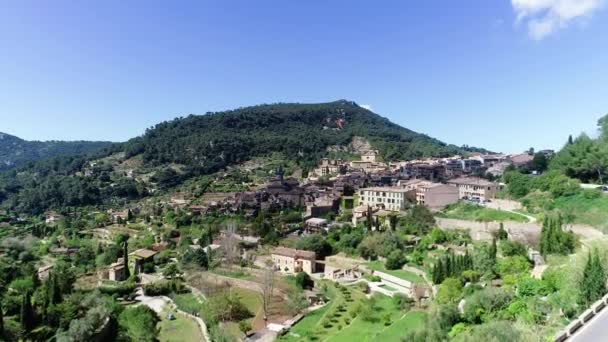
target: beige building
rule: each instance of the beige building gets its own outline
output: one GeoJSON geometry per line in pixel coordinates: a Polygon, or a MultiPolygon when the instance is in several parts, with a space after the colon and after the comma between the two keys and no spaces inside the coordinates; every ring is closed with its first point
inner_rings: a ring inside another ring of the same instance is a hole
{"type": "Polygon", "coordinates": [[[499,189],[499,185],[496,183],[488,181],[484,179],[472,177],[462,177],[464,178],[459,178],[448,181],[447,183],[458,188],[459,192],[459,198],[462,199],[477,200],[484,202],[495,198],[496,194],[499,189]]]}
{"type": "Polygon", "coordinates": [[[318,176],[325,176],[337,174],[344,169],[344,162],[340,159],[336,160],[332,160],[327,158],[322,158],[320,164],[317,168],[313,170],[313,173],[318,176]]]}
{"type": "Polygon", "coordinates": [[[126,268],[122,260],[120,259],[115,263],[111,264],[109,268],[108,269],[108,279],[114,281],[121,281],[126,280],[126,268]]]}
{"type": "Polygon", "coordinates": [[[295,273],[304,272],[310,274],[314,273],[316,269],[316,254],[313,252],[283,247],[277,247],[272,251],[271,256],[272,261],[276,269],[285,273],[295,273]]]}
{"type": "Polygon", "coordinates": [[[459,198],[459,191],[456,187],[445,184],[428,182],[420,184],[415,191],[416,201],[417,204],[424,205],[432,209],[439,209],[451,204],[458,202],[459,198]]]}
{"type": "Polygon", "coordinates": [[[409,202],[407,199],[408,190],[397,187],[374,187],[370,188],[359,189],[359,201],[358,205],[370,206],[374,208],[380,208],[391,211],[400,211],[404,210],[409,206],[409,202]]]}
{"type": "Polygon", "coordinates": [[[39,279],[42,280],[48,279],[48,278],[54,267],[53,263],[52,265],[48,265],[38,268],[37,274],[39,279]]]}
{"type": "Polygon", "coordinates": [[[341,280],[355,280],[360,279],[363,275],[363,270],[359,267],[364,263],[361,261],[336,255],[327,257],[325,261],[324,278],[325,279],[336,281],[341,280]]]}
{"type": "Polygon", "coordinates": [[[376,158],[378,154],[378,151],[376,150],[370,150],[363,152],[361,156],[361,161],[368,162],[372,162],[372,163],[376,162],[376,158]]]}

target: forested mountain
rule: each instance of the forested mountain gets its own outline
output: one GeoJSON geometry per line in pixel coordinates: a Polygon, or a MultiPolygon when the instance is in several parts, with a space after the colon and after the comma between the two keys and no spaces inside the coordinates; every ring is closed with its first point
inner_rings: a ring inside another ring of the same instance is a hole
{"type": "Polygon", "coordinates": [[[49,208],[91,205],[147,196],[149,187],[170,188],[189,178],[211,174],[232,165],[277,153],[306,172],[331,150],[352,151],[354,137],[380,151],[383,160],[408,159],[433,156],[446,156],[474,151],[486,152],[485,150],[449,145],[438,140],[402,127],[349,101],[342,100],[323,104],[282,104],[262,105],[203,115],[193,115],[161,123],[149,129],[141,136],[120,144],[114,144],[90,157],[68,156],[42,161],[13,172],[0,173],[0,202],[16,210],[38,213],[49,208]],[[128,170],[147,177],[127,175],[128,170]]]}
{"type": "Polygon", "coordinates": [[[374,149],[379,149],[385,160],[406,159],[434,156],[446,156],[464,152],[462,148],[452,145],[448,145],[438,140],[402,127],[349,101],[342,100],[334,102],[319,104],[284,104],[262,105],[198,116],[193,115],[161,123],[150,129],[141,137],[132,140],[125,144],[125,150],[129,156],[142,154],[146,163],[157,165],[167,163],[183,164],[203,173],[274,151],[283,153],[290,158],[296,160],[303,166],[313,166],[326,152],[328,147],[336,145],[347,146],[356,136],[368,139],[374,149]]]}
{"type": "Polygon", "coordinates": [[[87,154],[107,147],[112,143],[108,142],[72,141],[27,141],[5,133],[0,132],[0,171],[22,166],[32,161],[36,161],[50,158],[58,156],[79,155],[87,154]]]}

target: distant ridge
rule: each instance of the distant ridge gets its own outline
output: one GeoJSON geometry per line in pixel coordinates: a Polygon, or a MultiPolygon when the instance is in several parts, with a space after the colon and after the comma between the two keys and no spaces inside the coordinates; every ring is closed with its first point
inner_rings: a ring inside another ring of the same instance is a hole
{"type": "Polygon", "coordinates": [[[6,170],[22,166],[30,162],[61,156],[82,155],[98,151],[112,144],[108,142],[72,141],[27,141],[9,134],[0,132],[0,171],[6,170]]]}

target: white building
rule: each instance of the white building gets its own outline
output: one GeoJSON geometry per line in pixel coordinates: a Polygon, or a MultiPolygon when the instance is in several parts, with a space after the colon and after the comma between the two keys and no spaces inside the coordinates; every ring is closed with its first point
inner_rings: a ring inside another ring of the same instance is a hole
{"type": "Polygon", "coordinates": [[[406,195],[408,190],[396,187],[373,187],[371,188],[359,189],[359,205],[368,205],[374,208],[380,208],[391,211],[400,211],[404,210],[410,205],[406,195]]]}

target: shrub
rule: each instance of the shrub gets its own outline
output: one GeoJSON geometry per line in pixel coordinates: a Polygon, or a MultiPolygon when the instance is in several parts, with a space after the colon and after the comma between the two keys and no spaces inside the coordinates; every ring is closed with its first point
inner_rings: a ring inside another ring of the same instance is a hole
{"type": "Polygon", "coordinates": [[[396,251],[391,252],[386,260],[385,266],[388,270],[392,270],[399,269],[405,264],[406,260],[403,256],[402,252],[398,250],[394,250],[396,251]]]}
{"type": "Polygon", "coordinates": [[[190,291],[185,287],[181,281],[177,280],[171,280],[169,281],[162,281],[154,283],[144,285],[143,289],[145,296],[155,296],[168,295],[172,293],[186,293],[190,291]]]}
{"type": "Polygon", "coordinates": [[[309,289],[313,287],[314,287],[314,282],[308,274],[304,272],[300,272],[296,275],[295,280],[295,282],[298,287],[302,289],[309,289]]]}

